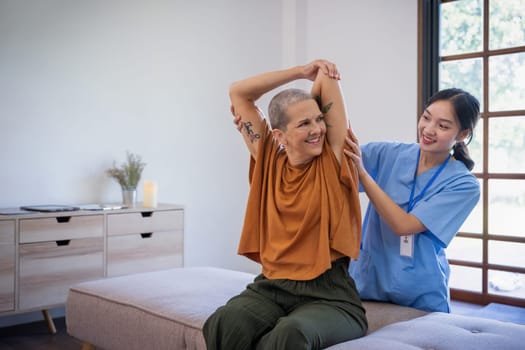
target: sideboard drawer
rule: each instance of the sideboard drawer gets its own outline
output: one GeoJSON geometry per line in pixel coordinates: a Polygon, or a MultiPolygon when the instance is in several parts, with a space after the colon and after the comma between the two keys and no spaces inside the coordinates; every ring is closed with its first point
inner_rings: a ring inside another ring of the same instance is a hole
{"type": "Polygon", "coordinates": [[[13,220],[3,220],[5,221],[0,221],[0,245],[5,244],[7,244],[14,245],[15,241],[15,221],[13,220]]]}
{"type": "Polygon", "coordinates": [[[64,303],[70,286],[80,282],[104,277],[104,241],[103,237],[36,243],[19,244],[19,309],[26,310],[41,308],[64,303]]]}
{"type": "Polygon", "coordinates": [[[183,266],[183,235],[182,231],[167,231],[163,232],[156,232],[144,234],[133,234],[109,237],[107,244],[107,273],[108,277],[123,275],[127,274],[179,267],[183,266]]]}
{"type": "Polygon", "coordinates": [[[11,311],[15,309],[15,220],[6,220],[4,221],[0,221],[0,313],[6,311],[11,311]]]}
{"type": "Polygon", "coordinates": [[[183,231],[183,210],[171,210],[169,211],[149,211],[130,213],[114,214],[110,214],[107,216],[108,236],[135,233],[142,233],[168,231],[183,231]]]}
{"type": "Polygon", "coordinates": [[[42,242],[93,237],[103,237],[104,227],[104,215],[86,215],[84,216],[63,216],[47,218],[25,219],[20,220],[20,243],[42,242]]]}

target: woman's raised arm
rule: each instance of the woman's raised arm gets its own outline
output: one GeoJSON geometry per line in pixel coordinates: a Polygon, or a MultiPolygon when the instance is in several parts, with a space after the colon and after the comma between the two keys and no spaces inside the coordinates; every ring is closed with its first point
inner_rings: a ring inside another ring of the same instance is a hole
{"type": "Polygon", "coordinates": [[[300,79],[308,79],[313,81],[318,75],[318,71],[323,71],[326,76],[336,80],[340,77],[334,65],[327,61],[323,60],[316,60],[306,65],[265,73],[258,75],[236,82],[231,85],[229,93],[234,117],[240,118],[240,131],[251,154],[255,159],[261,130],[261,120],[264,116],[261,110],[257,107],[255,102],[264,94],[278,87],[295,80],[300,79]]]}
{"type": "Polygon", "coordinates": [[[330,64],[330,70],[337,72],[337,75],[327,75],[324,70],[319,69],[311,91],[311,93],[320,103],[321,112],[323,112],[327,129],[327,135],[328,141],[336,157],[340,164],[342,155],[342,151],[346,136],[346,131],[349,126],[348,123],[346,108],[339,82],[340,76],[334,64],[330,64]]]}
{"type": "Polygon", "coordinates": [[[261,136],[261,121],[264,117],[262,111],[256,106],[255,102],[264,94],[286,83],[303,77],[301,67],[295,67],[293,68],[265,73],[236,82],[231,85],[229,93],[232,107],[232,113],[236,116],[240,117],[241,128],[240,130],[246,144],[253,158],[255,158],[257,153],[258,141],[261,136]]]}

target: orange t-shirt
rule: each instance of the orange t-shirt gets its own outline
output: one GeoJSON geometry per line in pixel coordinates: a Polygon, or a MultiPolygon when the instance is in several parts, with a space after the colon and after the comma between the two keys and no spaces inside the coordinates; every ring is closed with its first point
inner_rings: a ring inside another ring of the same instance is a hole
{"type": "Polygon", "coordinates": [[[315,278],[330,268],[334,257],[348,256],[357,260],[361,236],[361,214],[359,202],[357,172],[351,161],[347,161],[343,152],[340,166],[325,137],[322,154],[303,167],[293,167],[288,162],[286,152],[282,150],[274,139],[264,119],[256,161],[252,158],[250,164],[250,189],[244,223],[239,245],[238,253],[262,264],[262,273],[269,279],[309,280],[315,278]]]}

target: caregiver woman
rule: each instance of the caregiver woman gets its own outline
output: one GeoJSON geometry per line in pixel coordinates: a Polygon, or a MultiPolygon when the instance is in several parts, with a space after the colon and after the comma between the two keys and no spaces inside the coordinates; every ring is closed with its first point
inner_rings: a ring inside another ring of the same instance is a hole
{"type": "Polygon", "coordinates": [[[357,166],[361,190],[365,191],[370,201],[363,224],[363,239],[358,260],[350,264],[350,273],[354,279],[362,299],[385,301],[429,311],[450,312],[450,295],[448,285],[450,270],[445,254],[446,248],[478,201],[480,193],[478,181],[471,173],[474,163],[468,154],[465,141],[470,142],[474,128],[479,118],[479,102],[471,94],[459,89],[445,89],[432,96],[419,119],[417,127],[419,143],[409,144],[390,142],[373,142],[360,147],[356,136],[349,129],[347,141],[352,151],[345,150],[357,166]]]}

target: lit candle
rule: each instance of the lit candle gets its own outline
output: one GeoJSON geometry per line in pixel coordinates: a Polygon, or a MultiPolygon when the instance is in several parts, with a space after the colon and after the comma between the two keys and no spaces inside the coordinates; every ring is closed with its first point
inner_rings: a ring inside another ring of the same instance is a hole
{"type": "Polygon", "coordinates": [[[157,207],[157,185],[155,182],[149,181],[144,181],[144,195],[143,206],[146,207],[153,208],[157,207]]]}

